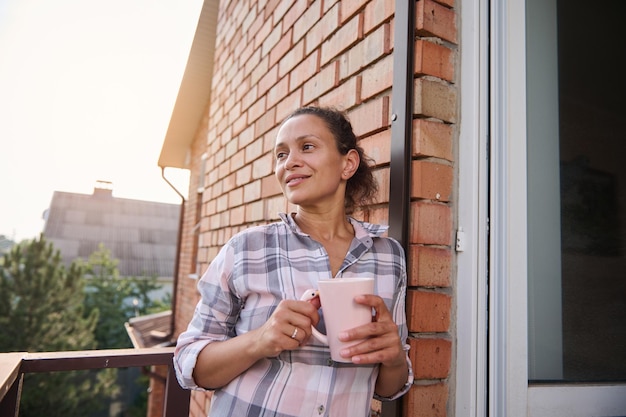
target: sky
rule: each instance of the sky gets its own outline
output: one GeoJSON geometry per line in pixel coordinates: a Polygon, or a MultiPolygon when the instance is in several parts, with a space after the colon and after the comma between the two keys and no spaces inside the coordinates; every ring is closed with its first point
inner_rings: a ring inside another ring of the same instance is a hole
{"type": "MultiPolygon", "coordinates": [[[[43,212],[49,207],[54,191],[91,194],[97,181],[111,181],[114,197],[180,204],[180,197],[162,178],[158,160],[184,71],[202,5],[202,0],[53,0],[0,0],[0,234],[16,241],[35,238],[44,230],[43,212]]],[[[187,171],[168,168],[165,174],[184,195],[187,191],[187,171]]]]}

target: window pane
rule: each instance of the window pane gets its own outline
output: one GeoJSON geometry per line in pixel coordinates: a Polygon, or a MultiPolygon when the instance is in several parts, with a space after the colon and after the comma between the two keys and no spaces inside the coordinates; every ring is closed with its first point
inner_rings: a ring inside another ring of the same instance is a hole
{"type": "Polygon", "coordinates": [[[603,3],[602,19],[590,19],[588,4],[580,0],[557,0],[553,10],[557,18],[550,20],[549,1],[528,0],[528,80],[529,234],[529,374],[530,380],[587,381],[625,381],[626,376],[626,134],[624,130],[626,83],[621,57],[626,33],[620,26],[626,11],[626,2],[615,0],[603,3]],[[551,30],[558,34],[555,57],[550,57],[549,39],[551,30]],[[558,80],[555,84],[550,74],[556,74],[558,80]],[[557,85],[556,101],[552,88],[557,85]]]}

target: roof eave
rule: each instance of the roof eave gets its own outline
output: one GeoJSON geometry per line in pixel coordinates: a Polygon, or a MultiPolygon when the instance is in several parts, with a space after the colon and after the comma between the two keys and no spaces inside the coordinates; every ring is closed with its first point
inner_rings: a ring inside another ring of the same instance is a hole
{"type": "Polygon", "coordinates": [[[162,168],[170,167],[186,169],[190,169],[190,149],[196,133],[202,121],[205,109],[210,100],[214,56],[218,7],[218,0],[205,0],[201,12],[183,77],[158,161],[158,166],[162,168]]]}

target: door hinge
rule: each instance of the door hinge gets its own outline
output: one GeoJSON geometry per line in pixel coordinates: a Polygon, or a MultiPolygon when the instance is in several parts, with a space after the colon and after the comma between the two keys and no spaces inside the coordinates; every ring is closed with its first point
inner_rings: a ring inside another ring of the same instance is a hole
{"type": "Polygon", "coordinates": [[[456,243],[455,248],[457,252],[463,252],[465,249],[466,242],[465,233],[462,227],[459,227],[456,232],[456,243]]]}

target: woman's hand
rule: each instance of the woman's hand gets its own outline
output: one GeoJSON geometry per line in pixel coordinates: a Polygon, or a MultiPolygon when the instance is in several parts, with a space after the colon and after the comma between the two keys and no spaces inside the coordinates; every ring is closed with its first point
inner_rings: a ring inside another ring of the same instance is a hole
{"type": "Polygon", "coordinates": [[[341,355],[352,360],[356,364],[369,364],[380,363],[384,366],[394,367],[403,365],[406,361],[405,354],[398,332],[398,328],[384,302],[378,295],[362,295],[354,298],[357,303],[368,306],[374,309],[376,313],[371,323],[344,331],[339,335],[339,339],[344,342],[354,340],[367,339],[362,342],[342,350],[341,355]]]}
{"type": "Polygon", "coordinates": [[[207,345],[198,356],[193,376],[199,386],[209,389],[214,389],[224,386],[256,363],[259,359],[276,356],[285,350],[294,350],[311,335],[311,325],[319,322],[319,317],[316,307],[310,303],[305,301],[283,300],[263,326],[233,338],[220,342],[214,342],[207,345]]]}
{"type": "Polygon", "coordinates": [[[354,298],[357,303],[372,307],[376,313],[371,323],[342,332],[339,337],[344,343],[352,340],[367,339],[362,342],[344,349],[341,355],[352,360],[356,364],[381,364],[375,388],[375,392],[382,397],[391,397],[401,390],[408,378],[409,371],[405,353],[398,332],[398,328],[384,302],[379,296],[371,295],[362,295],[354,298]]]}
{"type": "Polygon", "coordinates": [[[316,325],[319,320],[319,314],[314,304],[304,301],[282,300],[268,320],[260,327],[254,330],[255,336],[255,346],[258,350],[258,357],[275,357],[285,350],[293,350],[297,348],[311,336],[311,326],[316,325]]]}

